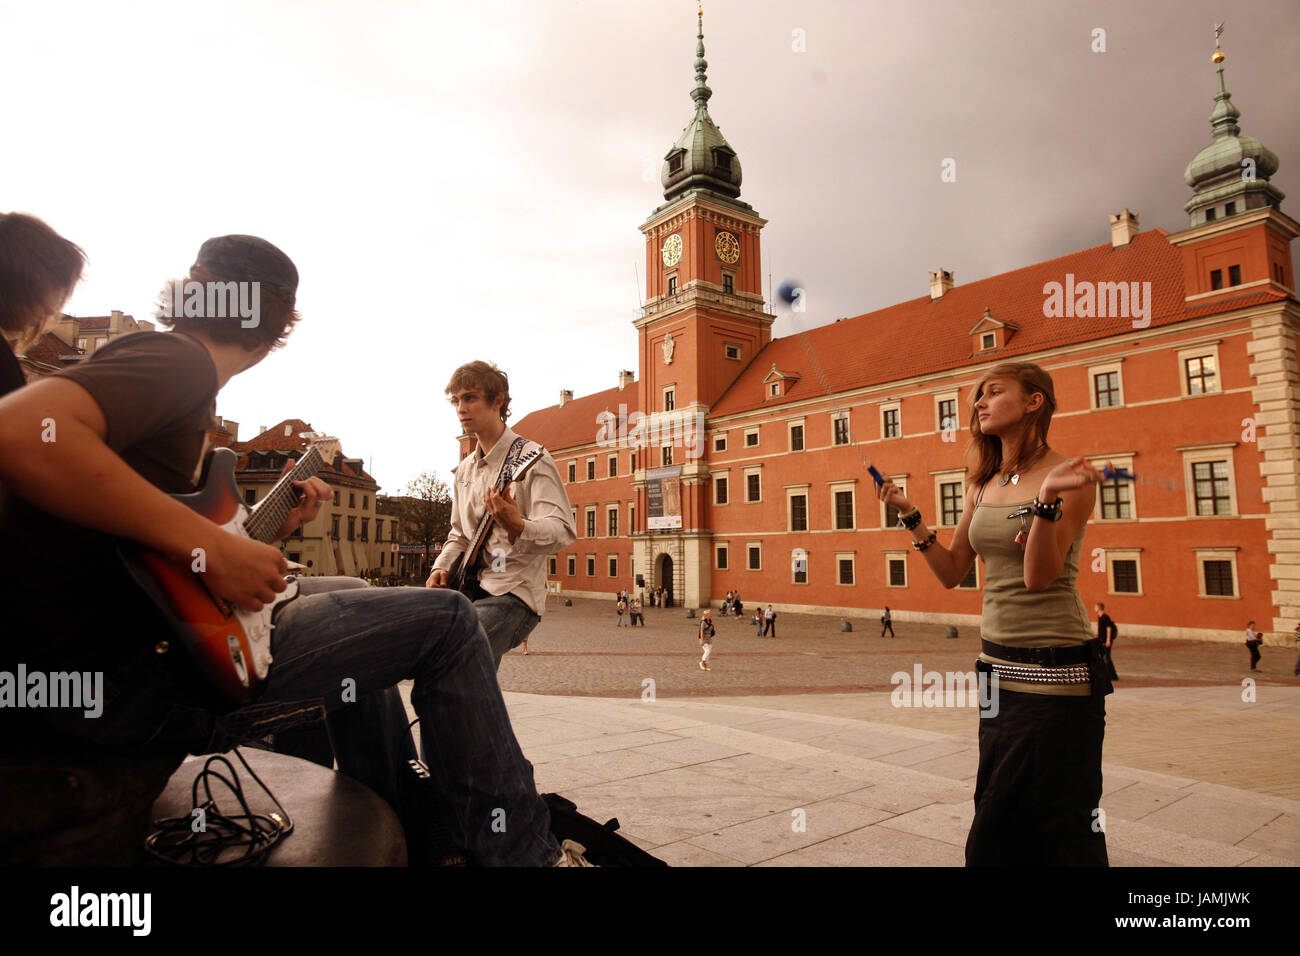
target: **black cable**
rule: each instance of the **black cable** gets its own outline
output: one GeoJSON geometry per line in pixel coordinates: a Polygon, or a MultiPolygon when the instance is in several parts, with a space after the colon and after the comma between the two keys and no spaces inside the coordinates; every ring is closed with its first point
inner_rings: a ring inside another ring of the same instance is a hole
{"type": "Polygon", "coordinates": [[[293,821],[278,799],[249,765],[238,748],[234,748],[235,755],[274,803],[279,812],[266,815],[252,813],[234,767],[224,756],[218,755],[209,758],[192,784],[192,806],[189,815],[153,821],[156,830],[145,841],[145,850],[159,860],[176,865],[205,866],[239,866],[260,862],[272,848],[293,831],[293,821]],[[212,794],[213,780],[222,782],[233,794],[243,812],[229,817],[220,811],[212,794]],[[195,810],[202,810],[203,828],[197,831],[193,828],[195,810]],[[219,762],[230,772],[230,778],[211,768],[219,762]],[[199,784],[204,786],[205,800],[199,804],[199,784]],[[241,849],[243,853],[232,857],[229,852],[241,849]]]}

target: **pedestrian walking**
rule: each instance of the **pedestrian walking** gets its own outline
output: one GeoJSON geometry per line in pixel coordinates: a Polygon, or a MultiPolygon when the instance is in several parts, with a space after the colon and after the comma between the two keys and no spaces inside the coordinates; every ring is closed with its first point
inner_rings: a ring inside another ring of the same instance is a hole
{"type": "Polygon", "coordinates": [[[1298,656],[1293,675],[1300,677],[1300,624],[1297,624],[1294,635],[1297,646],[1298,656]]]}
{"type": "Polygon", "coordinates": [[[1117,626],[1105,611],[1105,604],[1097,601],[1094,608],[1098,615],[1098,626],[1097,639],[1104,643],[1104,658],[1109,671],[1109,676],[1112,681],[1119,679],[1113,663],[1112,648],[1113,642],[1118,634],[1117,626]]]}
{"type": "Polygon", "coordinates": [[[699,642],[702,648],[702,657],[699,663],[700,668],[707,671],[711,669],[708,663],[712,650],[712,644],[716,631],[711,615],[711,609],[705,609],[699,632],[699,642]]]}
{"type": "Polygon", "coordinates": [[[1251,664],[1249,668],[1253,671],[1258,669],[1257,666],[1261,658],[1259,648],[1263,641],[1263,634],[1253,631],[1254,620],[1250,620],[1246,630],[1246,638],[1245,643],[1249,651],[1251,664]]]}
{"type": "Polygon", "coordinates": [[[634,598],[630,604],[631,626],[637,626],[638,623],[644,627],[644,618],[642,612],[642,605],[639,598],[634,598]]]}
{"type": "Polygon", "coordinates": [[[981,627],[982,651],[976,665],[981,685],[996,687],[988,707],[980,706],[974,816],[965,849],[967,866],[1107,866],[1106,837],[1095,816],[1101,800],[1106,695],[1113,690],[1076,583],[1086,524],[1095,508],[1101,475],[1084,457],[1069,458],[1047,445],[1049,425],[1057,406],[1052,376],[1032,363],[1007,362],[987,370],[975,386],[969,407],[968,477],[962,516],[946,547],[923,522],[921,512],[891,480],[879,484],[877,497],[899,511],[899,524],[910,532],[914,547],[942,585],[958,586],[980,556],[986,571],[981,627]]]}
{"type": "Polygon", "coordinates": [[[731,591],[728,591],[723,601],[719,612],[725,615],[732,610],[733,595],[731,591]]]}
{"type": "Polygon", "coordinates": [[[739,592],[737,591],[734,596],[733,603],[733,608],[735,616],[739,619],[742,615],[743,609],[743,605],[741,601],[739,592]]]}
{"type": "Polygon", "coordinates": [[[627,626],[627,622],[625,618],[627,607],[626,603],[620,599],[617,604],[616,608],[618,617],[617,618],[616,627],[627,626]]]}
{"type": "Polygon", "coordinates": [[[756,628],[756,637],[762,637],[764,630],[764,623],[763,619],[756,609],[753,615],[752,622],[756,628]]]}
{"type": "Polygon", "coordinates": [[[770,634],[773,639],[776,639],[775,626],[776,614],[770,604],[763,613],[765,623],[764,625],[763,636],[770,634]]]}
{"type": "Polygon", "coordinates": [[[881,637],[885,637],[885,631],[888,629],[891,639],[895,637],[892,625],[892,615],[889,607],[885,606],[881,620],[882,626],[881,637]]]}

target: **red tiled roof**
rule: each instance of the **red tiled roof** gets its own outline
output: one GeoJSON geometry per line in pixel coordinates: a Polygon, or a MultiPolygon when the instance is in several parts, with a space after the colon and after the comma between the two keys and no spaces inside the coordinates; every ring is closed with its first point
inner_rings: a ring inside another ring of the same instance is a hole
{"type": "Polygon", "coordinates": [[[74,317],[78,323],[78,326],[81,332],[96,331],[104,331],[108,330],[112,316],[89,316],[87,317],[74,317]]]}
{"type": "Polygon", "coordinates": [[[249,451],[271,451],[306,450],[307,441],[300,437],[301,433],[313,430],[310,424],[297,419],[289,419],[269,428],[247,441],[233,443],[232,447],[241,453],[249,451]],[[289,432],[286,436],[286,426],[289,426],[289,432]]]}
{"type": "Polygon", "coordinates": [[[31,360],[53,366],[61,366],[65,356],[81,356],[85,354],[84,350],[69,345],[52,332],[45,332],[26,352],[26,357],[31,360]]]}
{"type": "MultiPolygon", "coordinates": [[[[993,318],[1020,327],[995,355],[1000,359],[1073,343],[1090,341],[1132,331],[1131,318],[1044,317],[1045,283],[1064,283],[1069,272],[1076,282],[1151,282],[1151,328],[1183,320],[1189,314],[1184,308],[1183,262],[1181,250],[1168,242],[1166,230],[1156,228],[1136,235],[1127,247],[1115,249],[1108,243],[954,288],[933,301],[927,296],[775,340],[765,347],[710,409],[710,417],[745,411],[775,403],[765,402],[762,381],[774,362],[780,370],[801,373],[802,379],[786,388],[784,400],[795,400],[969,365],[983,357],[975,353],[970,332],[988,308],[993,318]]],[[[1210,309],[1223,310],[1221,302],[1210,309]]]]}
{"type": "MultiPolygon", "coordinates": [[[[616,387],[568,401],[562,409],[558,404],[532,412],[509,426],[518,434],[530,440],[538,442],[551,451],[594,443],[600,428],[596,416],[607,410],[617,417],[620,413],[620,405],[624,406],[627,414],[639,410],[638,389],[633,381],[621,391],[616,387]]],[[[611,422],[611,431],[617,430],[617,422],[611,422]]]]}

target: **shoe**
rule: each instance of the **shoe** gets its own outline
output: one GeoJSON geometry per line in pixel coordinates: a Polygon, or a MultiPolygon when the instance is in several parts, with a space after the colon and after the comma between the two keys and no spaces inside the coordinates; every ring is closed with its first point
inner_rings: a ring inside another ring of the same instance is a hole
{"type": "Polygon", "coordinates": [[[699,665],[700,669],[707,669],[707,668],[704,662],[700,660],[699,665]]]}
{"type": "Polygon", "coordinates": [[[558,867],[593,867],[596,865],[585,859],[585,846],[567,839],[561,843],[562,856],[553,866],[558,867]]]}

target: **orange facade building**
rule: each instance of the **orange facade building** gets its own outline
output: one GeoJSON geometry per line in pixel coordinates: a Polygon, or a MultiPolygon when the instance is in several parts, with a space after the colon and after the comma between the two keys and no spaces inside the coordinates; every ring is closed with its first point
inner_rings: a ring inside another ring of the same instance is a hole
{"type": "Polygon", "coordinates": [[[874,616],[887,604],[898,619],[978,625],[984,572],[979,562],[962,587],[945,591],[875,497],[869,462],[904,488],[943,542],[960,517],[973,387],[986,369],[1007,360],[1037,362],[1055,379],[1058,406],[1049,437],[1055,450],[1128,467],[1140,480],[1105,484],[1085,537],[1078,584],[1086,606],[1101,600],[1128,635],[1236,639],[1252,617],[1265,629],[1289,632],[1300,620],[1300,320],[1290,249],[1300,224],[1280,210],[1283,194],[1269,183],[1278,159],[1257,140],[1242,134],[1219,67],[1210,143],[1186,167],[1188,227],[1143,230],[1128,209],[1111,216],[1112,242],[961,286],[943,269],[931,274],[929,295],[781,339],[771,338],[773,316],[760,289],[762,216],[740,199],[741,163],[709,117],[702,34],[697,44],[695,116],[663,160],[664,201],[640,227],[646,239],[647,303],[636,321],[639,374],[620,372],[618,387],[531,413],[511,427],[546,445],[560,465],[575,512],[579,540],[553,560],[551,579],[565,593],[595,596],[664,585],[681,605],[698,608],[737,588],[747,606],[874,616]]]}

